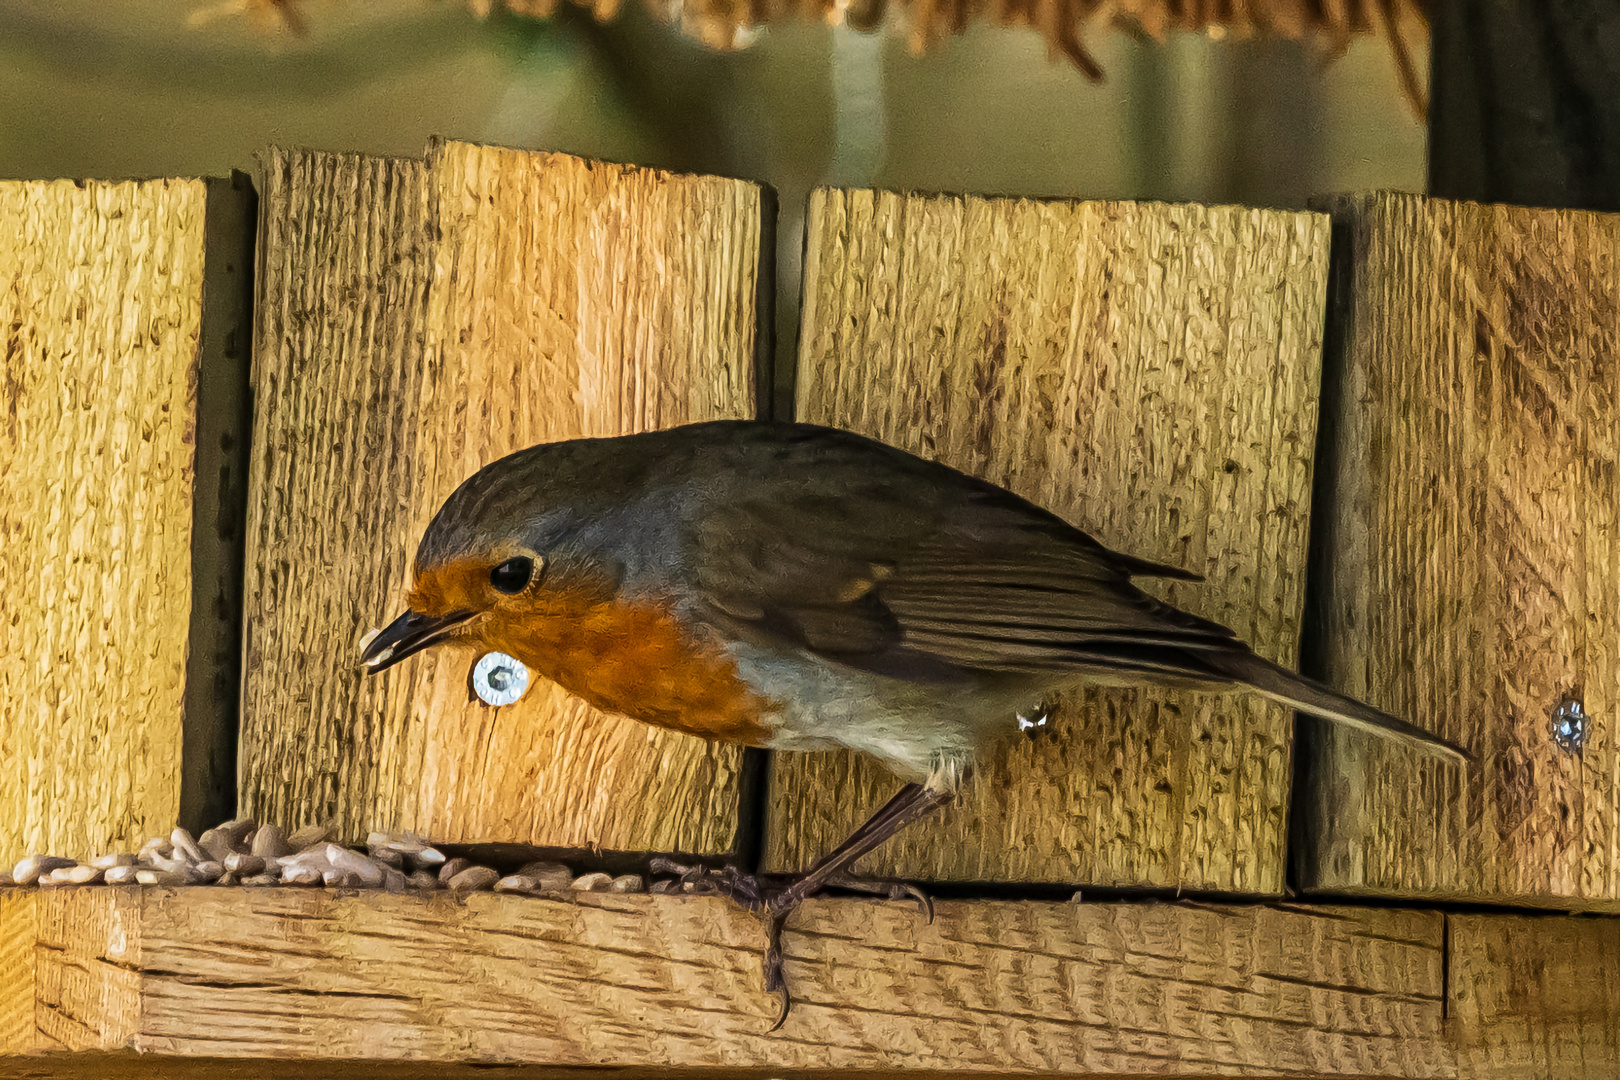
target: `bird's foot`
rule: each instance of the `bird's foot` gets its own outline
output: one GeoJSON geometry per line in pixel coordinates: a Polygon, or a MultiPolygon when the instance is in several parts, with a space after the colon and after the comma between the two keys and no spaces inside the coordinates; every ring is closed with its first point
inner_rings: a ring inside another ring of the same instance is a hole
{"type": "MultiPolygon", "coordinates": [[[[649,866],[651,873],[676,875],[667,891],[679,891],[697,895],[715,895],[724,896],[746,910],[756,913],[764,911],[768,902],[768,887],[757,877],[730,865],[718,869],[702,864],[685,864],[661,856],[651,859],[649,866]]],[[[659,891],[656,883],[652,891],[659,891]]]]}
{"type": "Polygon", "coordinates": [[[781,937],[788,916],[803,902],[826,888],[837,888],[896,900],[913,899],[930,924],[935,916],[931,899],[917,886],[908,882],[865,880],[842,875],[824,876],[809,874],[769,884],[730,865],[717,870],[704,865],[685,865],[659,856],[649,863],[653,874],[674,874],[681,889],[692,894],[725,896],[744,909],[764,917],[767,924],[767,943],[763,958],[764,989],[780,998],[779,1014],[769,1031],[776,1031],[786,1020],[792,1001],[786,985],[781,937]]]}

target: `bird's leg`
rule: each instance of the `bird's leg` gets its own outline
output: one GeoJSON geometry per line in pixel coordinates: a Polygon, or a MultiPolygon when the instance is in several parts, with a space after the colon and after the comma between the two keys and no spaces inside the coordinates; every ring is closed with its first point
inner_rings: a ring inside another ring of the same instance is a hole
{"type": "MultiPolygon", "coordinates": [[[[771,1032],[780,1027],[787,1017],[791,1002],[784,975],[781,936],[788,915],[801,903],[828,884],[841,884],[848,880],[845,872],[854,862],[880,845],[909,824],[949,801],[953,792],[909,782],[842,843],[825,855],[793,883],[779,891],[768,894],[765,904],[768,914],[768,940],[763,962],[766,991],[780,995],[780,1011],[771,1032]]],[[[933,905],[915,887],[902,887],[918,898],[931,922],[933,905]]]]}
{"type": "Polygon", "coordinates": [[[674,875],[700,893],[723,895],[749,911],[788,911],[828,885],[897,898],[911,895],[931,918],[931,907],[918,889],[903,883],[863,883],[846,875],[848,867],[908,824],[951,798],[950,792],[930,792],[922,785],[910,782],[837,847],[817,861],[811,868],[776,891],[731,864],[717,869],[705,865],[683,863],[658,855],[649,862],[650,873],[674,875]]]}
{"type": "Polygon", "coordinates": [[[902,883],[861,883],[847,876],[848,867],[910,824],[952,799],[953,791],[909,782],[839,845],[816,861],[807,871],[779,890],[764,887],[752,876],[728,865],[717,872],[703,866],[687,866],[659,856],[649,866],[654,873],[674,873],[703,891],[726,896],[747,910],[764,913],[768,921],[768,940],[763,962],[766,990],[781,996],[781,1009],[772,1032],[785,1021],[791,1002],[784,980],[781,935],[788,915],[801,903],[828,885],[882,894],[896,900],[907,895],[917,900],[924,914],[932,921],[932,904],[919,888],[902,883]]]}
{"type": "Polygon", "coordinates": [[[823,856],[791,884],[768,897],[766,907],[777,913],[789,911],[827,885],[847,880],[845,872],[854,863],[914,821],[950,800],[953,792],[928,788],[918,783],[908,783],[838,846],[823,856]]]}

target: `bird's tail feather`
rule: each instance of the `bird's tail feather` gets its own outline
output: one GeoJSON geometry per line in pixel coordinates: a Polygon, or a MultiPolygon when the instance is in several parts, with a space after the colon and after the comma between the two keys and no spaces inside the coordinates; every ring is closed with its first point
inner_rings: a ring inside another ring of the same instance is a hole
{"type": "Polygon", "coordinates": [[[1252,653],[1246,652],[1199,656],[1200,660],[1227,676],[1250,686],[1268,698],[1301,711],[1396,742],[1421,753],[1464,764],[1471,762],[1473,758],[1466,750],[1419,727],[1339,693],[1252,653]]]}

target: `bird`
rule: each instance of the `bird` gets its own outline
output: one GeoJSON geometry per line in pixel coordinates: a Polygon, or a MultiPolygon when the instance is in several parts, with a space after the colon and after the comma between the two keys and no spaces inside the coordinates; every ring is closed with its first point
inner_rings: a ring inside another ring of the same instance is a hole
{"type": "Polygon", "coordinates": [[[493,461],[462,482],[432,517],[416,550],[402,613],[364,644],[360,664],[377,674],[430,647],[448,643],[506,653],[599,709],[712,740],[776,750],[852,749],[873,756],[902,782],[895,796],[845,840],[784,886],[769,886],[732,865],[706,879],[706,886],[768,917],[764,985],[780,996],[779,1027],[790,1006],[779,940],[787,916],[800,902],[827,886],[856,884],[847,868],[897,832],[953,799],[988,746],[1018,730],[1018,719],[1081,683],[1170,685],[1255,692],[1290,707],[1458,763],[1470,760],[1463,748],[1256,655],[1231,629],[1158,600],[1133,583],[1136,577],[1199,581],[1200,575],[1112,550],[1067,520],[993,483],[852,432],[807,423],[731,420],[536,445],[493,461]]]}

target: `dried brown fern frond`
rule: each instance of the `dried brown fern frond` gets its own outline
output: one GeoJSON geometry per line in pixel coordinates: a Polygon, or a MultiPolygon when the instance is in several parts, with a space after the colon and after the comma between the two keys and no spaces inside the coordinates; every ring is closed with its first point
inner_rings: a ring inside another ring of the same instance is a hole
{"type": "MultiPolygon", "coordinates": [[[[717,50],[740,48],[752,41],[760,28],[792,19],[813,19],[869,32],[890,21],[903,29],[914,51],[920,52],[980,21],[1041,32],[1052,55],[1062,54],[1091,79],[1102,79],[1104,72],[1085,44],[1086,30],[1110,26],[1128,29],[1161,40],[1173,31],[1323,41],[1340,53],[1355,35],[1380,34],[1388,40],[1404,95],[1420,117],[1426,112],[1425,94],[1405,35],[1427,20],[1429,0],[641,0],[646,10],[717,50]]],[[[463,0],[480,17],[502,10],[521,16],[548,18],[562,1],[590,11],[599,21],[617,17],[624,0],[463,0]]],[[[294,28],[302,21],[297,0],[228,0],[221,6],[273,17],[294,28]]]]}

